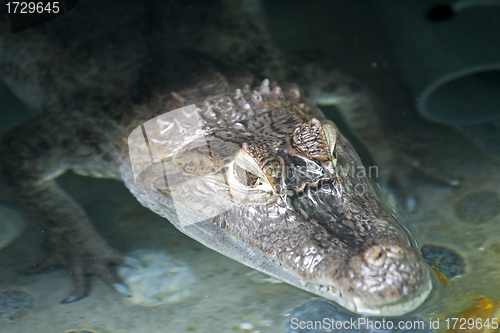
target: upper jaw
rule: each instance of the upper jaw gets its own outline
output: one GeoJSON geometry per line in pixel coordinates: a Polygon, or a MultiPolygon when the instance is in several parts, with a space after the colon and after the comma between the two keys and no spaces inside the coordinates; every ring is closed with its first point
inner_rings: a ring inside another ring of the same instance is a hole
{"type": "Polygon", "coordinates": [[[350,311],[361,315],[376,316],[401,316],[409,313],[420,307],[428,297],[432,289],[432,281],[428,272],[428,276],[423,284],[419,286],[415,292],[410,295],[404,295],[388,300],[382,301],[372,299],[369,294],[350,293],[349,288],[341,287],[336,282],[318,281],[315,283],[304,283],[304,289],[308,290],[313,293],[323,297],[334,301],[350,311]]]}

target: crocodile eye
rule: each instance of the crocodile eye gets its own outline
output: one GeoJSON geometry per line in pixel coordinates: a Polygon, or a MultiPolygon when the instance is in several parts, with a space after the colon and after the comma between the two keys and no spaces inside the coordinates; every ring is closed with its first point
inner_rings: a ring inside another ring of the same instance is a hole
{"type": "Polygon", "coordinates": [[[260,178],[256,175],[242,168],[238,165],[234,165],[234,170],[236,177],[243,185],[251,187],[254,186],[258,185],[261,183],[260,178]]]}
{"type": "Polygon", "coordinates": [[[226,179],[231,199],[242,204],[266,204],[274,200],[274,190],[264,172],[255,161],[256,160],[243,149],[241,149],[232,162],[228,164],[226,175],[226,179]]]}

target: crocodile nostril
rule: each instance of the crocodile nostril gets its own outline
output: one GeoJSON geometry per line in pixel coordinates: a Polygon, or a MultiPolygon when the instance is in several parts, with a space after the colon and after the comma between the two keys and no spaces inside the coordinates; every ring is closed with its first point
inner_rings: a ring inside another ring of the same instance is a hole
{"type": "Polygon", "coordinates": [[[387,257],[394,258],[398,260],[404,259],[405,255],[405,252],[403,248],[396,245],[386,246],[387,253],[387,257]]]}
{"type": "Polygon", "coordinates": [[[383,267],[385,263],[387,256],[387,251],[386,247],[378,245],[376,245],[366,250],[363,255],[364,260],[369,266],[376,267],[383,267]]]}

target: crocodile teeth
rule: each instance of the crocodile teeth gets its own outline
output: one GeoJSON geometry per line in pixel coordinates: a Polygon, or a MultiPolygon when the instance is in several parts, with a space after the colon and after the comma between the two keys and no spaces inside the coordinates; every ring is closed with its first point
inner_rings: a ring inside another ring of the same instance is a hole
{"type": "Polygon", "coordinates": [[[318,291],[321,291],[334,292],[335,290],[336,289],[332,286],[317,285],[316,288],[317,286],[318,291]]]}

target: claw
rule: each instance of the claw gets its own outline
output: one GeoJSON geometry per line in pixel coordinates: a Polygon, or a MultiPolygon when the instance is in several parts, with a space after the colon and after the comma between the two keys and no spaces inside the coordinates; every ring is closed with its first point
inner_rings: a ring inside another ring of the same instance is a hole
{"type": "Polygon", "coordinates": [[[133,295],[132,294],[128,287],[121,283],[117,283],[113,284],[114,289],[120,293],[124,295],[129,297],[133,295]]]}
{"type": "Polygon", "coordinates": [[[139,259],[136,258],[131,256],[124,256],[124,265],[129,266],[133,268],[141,268],[143,267],[139,259]]]}
{"type": "Polygon", "coordinates": [[[68,297],[61,301],[61,304],[65,304],[73,302],[82,299],[88,295],[88,288],[84,269],[82,264],[79,260],[75,258],[69,268],[69,273],[71,276],[73,286],[73,290],[68,297]]]}
{"type": "Polygon", "coordinates": [[[81,295],[69,294],[65,299],[60,302],[62,304],[66,304],[74,302],[86,297],[88,295],[86,294],[81,295]]]}

